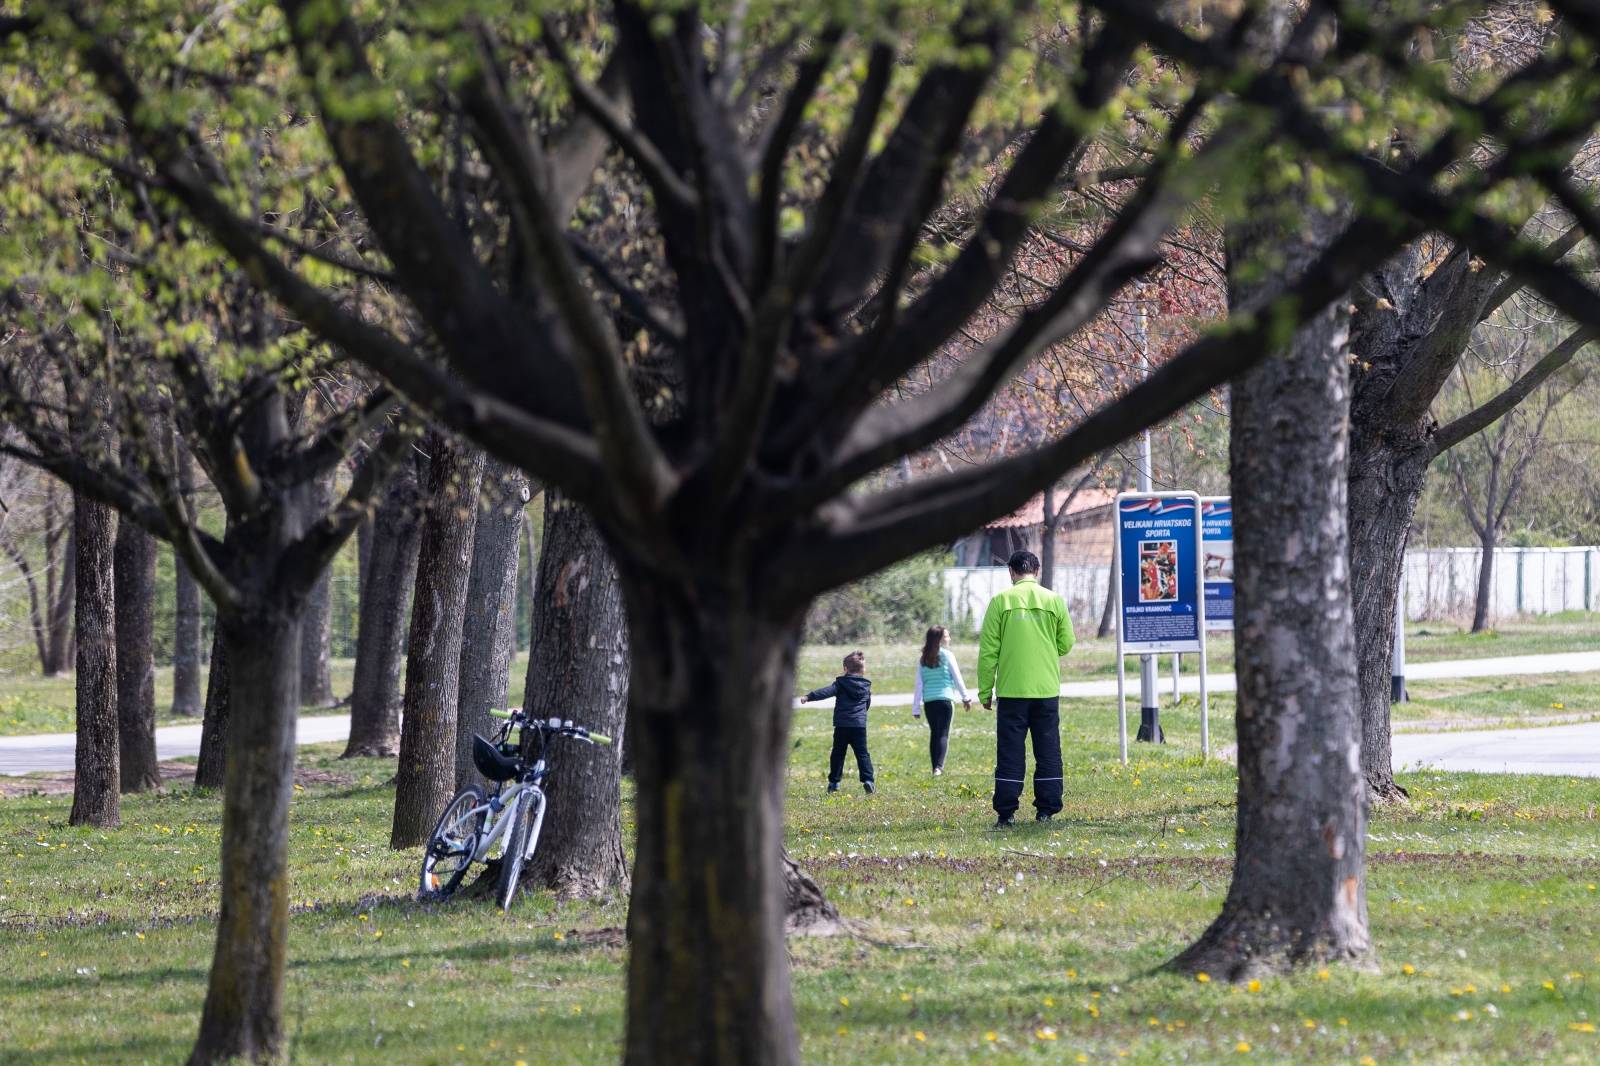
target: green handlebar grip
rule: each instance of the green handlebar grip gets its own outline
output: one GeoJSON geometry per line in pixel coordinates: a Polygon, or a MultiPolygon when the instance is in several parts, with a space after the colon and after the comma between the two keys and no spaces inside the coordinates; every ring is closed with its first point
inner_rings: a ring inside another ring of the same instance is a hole
{"type": "Polygon", "coordinates": [[[512,712],[507,710],[490,709],[488,713],[491,717],[499,719],[510,719],[512,716],[512,712]]]}
{"type": "Polygon", "coordinates": [[[591,731],[588,738],[595,743],[607,746],[612,745],[613,741],[611,737],[591,731]]]}

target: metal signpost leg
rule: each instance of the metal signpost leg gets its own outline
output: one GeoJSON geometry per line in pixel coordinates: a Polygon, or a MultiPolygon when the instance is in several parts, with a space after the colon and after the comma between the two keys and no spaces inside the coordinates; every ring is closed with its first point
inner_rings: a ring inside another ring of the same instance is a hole
{"type": "Polygon", "coordinates": [[[1172,692],[1173,703],[1175,707],[1181,701],[1180,690],[1181,653],[1175,653],[1173,657],[1173,670],[1172,677],[1173,681],[1172,692]]]}
{"type": "Polygon", "coordinates": [[[1406,702],[1408,698],[1405,680],[1405,658],[1406,580],[1402,563],[1402,571],[1396,598],[1395,630],[1392,657],[1391,686],[1391,703],[1406,702]]]}
{"type": "Polygon", "coordinates": [[[1119,748],[1122,765],[1128,765],[1128,747],[1125,663],[1123,644],[1124,629],[1123,616],[1123,599],[1121,573],[1121,536],[1119,530],[1114,539],[1113,573],[1115,590],[1116,669],[1119,710],[1119,748]]]}

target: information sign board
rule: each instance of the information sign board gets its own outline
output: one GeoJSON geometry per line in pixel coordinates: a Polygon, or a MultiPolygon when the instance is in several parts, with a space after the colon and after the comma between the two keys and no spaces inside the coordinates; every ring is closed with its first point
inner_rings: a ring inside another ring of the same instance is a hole
{"type": "Polygon", "coordinates": [[[1125,654],[1201,651],[1203,609],[1201,601],[1200,498],[1192,493],[1174,494],[1120,494],[1117,504],[1117,537],[1120,653],[1125,654]]]}
{"type": "Polygon", "coordinates": [[[1232,631],[1234,614],[1233,581],[1233,546],[1231,501],[1229,497],[1202,497],[1202,546],[1204,577],[1204,610],[1206,631],[1232,631]]]}

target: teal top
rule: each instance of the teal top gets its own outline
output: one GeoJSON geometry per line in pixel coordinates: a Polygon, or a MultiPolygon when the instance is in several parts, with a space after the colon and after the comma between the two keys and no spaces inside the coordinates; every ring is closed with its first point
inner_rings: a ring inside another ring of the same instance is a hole
{"type": "Polygon", "coordinates": [[[969,697],[955,659],[947,649],[941,648],[939,652],[939,666],[929,668],[919,658],[913,704],[913,715],[919,715],[925,700],[966,701],[969,697]]]}

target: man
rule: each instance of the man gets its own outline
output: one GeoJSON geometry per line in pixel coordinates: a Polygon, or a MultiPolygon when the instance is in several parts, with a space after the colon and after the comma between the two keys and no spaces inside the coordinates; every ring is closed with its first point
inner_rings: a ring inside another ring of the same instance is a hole
{"type": "Polygon", "coordinates": [[[978,689],[984,707],[996,709],[997,747],[993,806],[997,814],[996,830],[1013,825],[1026,772],[1025,738],[1031,733],[1035,763],[1034,790],[1037,822],[1049,822],[1062,808],[1063,774],[1059,728],[1060,658],[1070,651],[1075,639],[1070,618],[1062,597],[1038,584],[1040,561],[1031,551],[1017,551],[1007,561],[1013,586],[996,595],[987,606],[980,637],[978,689]]]}

